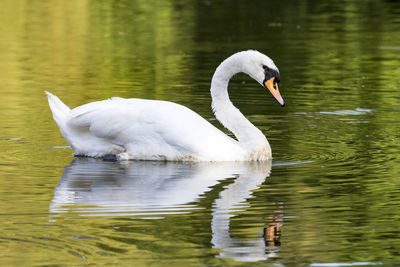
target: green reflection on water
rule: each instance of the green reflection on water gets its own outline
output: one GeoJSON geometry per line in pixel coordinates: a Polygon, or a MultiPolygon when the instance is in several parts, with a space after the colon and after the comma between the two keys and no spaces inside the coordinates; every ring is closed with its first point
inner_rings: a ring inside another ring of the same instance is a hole
{"type": "Polygon", "coordinates": [[[132,219],[128,216],[82,217],[75,213],[58,214],[56,220],[48,214],[54,190],[66,166],[72,162],[71,152],[52,119],[43,92],[49,89],[72,107],[113,96],[149,98],[174,101],[186,105],[208,119],[213,117],[210,107],[209,85],[212,74],[218,63],[233,52],[250,48],[258,49],[272,57],[280,69],[282,78],[281,91],[287,105],[283,110],[250,78],[240,74],[231,81],[230,90],[232,100],[269,138],[273,152],[275,165],[270,176],[248,201],[248,205],[235,211],[230,221],[231,237],[243,240],[260,237],[263,228],[270,226],[277,214],[284,217],[277,257],[271,257],[267,262],[299,265],[320,262],[372,262],[399,263],[399,178],[400,67],[400,4],[395,1],[184,1],[22,1],[3,1],[0,13],[0,81],[1,86],[0,111],[0,147],[2,151],[0,167],[1,231],[2,265],[31,264],[123,264],[127,263],[154,264],[232,265],[238,263],[231,259],[215,258],[221,252],[211,246],[211,225],[213,204],[234,178],[226,177],[198,200],[187,214],[169,214],[163,219],[146,220],[132,219]]]}

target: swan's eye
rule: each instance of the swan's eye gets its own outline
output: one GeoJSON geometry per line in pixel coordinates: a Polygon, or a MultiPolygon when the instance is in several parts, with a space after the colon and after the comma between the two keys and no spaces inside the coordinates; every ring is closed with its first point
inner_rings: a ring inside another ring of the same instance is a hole
{"type": "Polygon", "coordinates": [[[263,69],[265,70],[269,70],[269,69],[266,65],[262,65],[263,69]]]}

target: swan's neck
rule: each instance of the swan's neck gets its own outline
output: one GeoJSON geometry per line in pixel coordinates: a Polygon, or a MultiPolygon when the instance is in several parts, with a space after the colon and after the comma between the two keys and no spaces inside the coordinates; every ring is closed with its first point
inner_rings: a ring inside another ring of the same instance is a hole
{"type": "Polygon", "coordinates": [[[228,91],[228,83],[232,76],[240,72],[246,72],[243,69],[243,65],[240,57],[231,56],[220,64],[214,73],[211,84],[212,107],[216,117],[223,125],[234,134],[243,148],[249,150],[249,152],[266,149],[270,151],[270,147],[268,141],[261,131],[254,126],[232,103],[229,98],[228,91]]]}

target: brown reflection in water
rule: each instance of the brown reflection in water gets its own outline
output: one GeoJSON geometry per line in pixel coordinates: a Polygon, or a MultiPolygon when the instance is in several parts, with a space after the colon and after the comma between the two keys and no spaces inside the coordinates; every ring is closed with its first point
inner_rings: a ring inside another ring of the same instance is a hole
{"type": "Polygon", "coordinates": [[[282,208],[281,206],[279,210],[275,210],[273,216],[267,217],[265,218],[272,221],[269,225],[269,226],[264,228],[263,231],[263,236],[265,244],[267,251],[271,253],[275,253],[279,251],[279,248],[281,244],[280,241],[281,233],[280,229],[283,225],[283,207],[282,208]]]}

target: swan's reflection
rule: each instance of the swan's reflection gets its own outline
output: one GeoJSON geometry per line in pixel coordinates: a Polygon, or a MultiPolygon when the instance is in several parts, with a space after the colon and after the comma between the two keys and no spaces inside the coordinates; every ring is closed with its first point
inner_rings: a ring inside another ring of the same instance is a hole
{"type": "Polygon", "coordinates": [[[50,212],[56,213],[65,212],[81,212],[85,215],[91,214],[104,216],[111,215],[148,215],[185,212],[197,207],[189,203],[195,203],[205,193],[222,180],[228,178],[237,177],[234,181],[225,187],[214,202],[212,213],[212,246],[222,250],[219,257],[227,257],[245,261],[263,260],[267,258],[265,242],[261,232],[258,238],[246,241],[234,239],[230,237],[229,221],[234,211],[246,209],[246,199],[250,197],[251,191],[258,188],[269,175],[271,168],[271,162],[256,163],[240,162],[192,163],[157,162],[139,161],[122,163],[112,162],[104,162],[100,160],[88,158],[75,158],[71,164],[67,166],[55,191],[53,200],[50,206],[50,212]]]}

